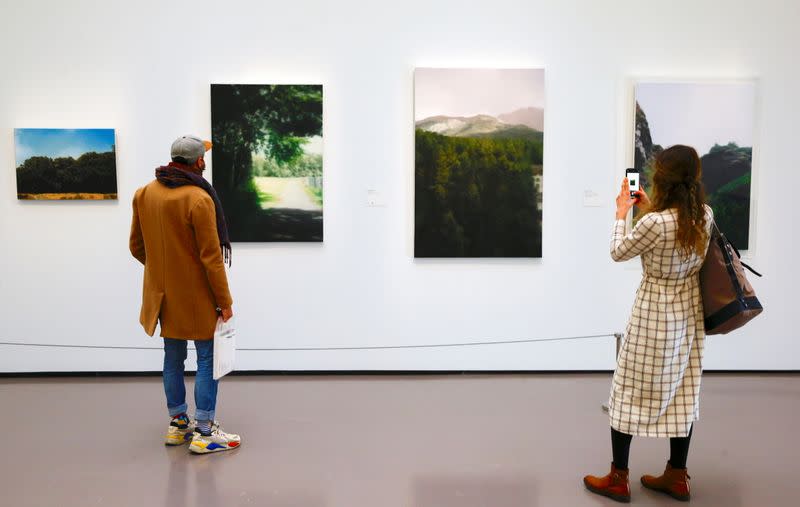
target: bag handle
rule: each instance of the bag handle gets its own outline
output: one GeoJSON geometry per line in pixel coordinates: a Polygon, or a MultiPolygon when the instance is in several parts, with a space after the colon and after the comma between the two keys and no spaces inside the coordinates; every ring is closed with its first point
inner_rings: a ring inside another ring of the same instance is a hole
{"type": "Polygon", "coordinates": [[[724,241],[729,244],[740,260],[740,264],[747,269],[756,276],[763,277],[763,275],[758,272],[753,268],[749,265],[741,261],[741,255],[739,251],[733,243],[726,237],[721,233],[714,219],[712,222],[714,229],[720,237],[724,238],[724,241]]]}
{"type": "Polygon", "coordinates": [[[727,246],[730,244],[726,237],[720,231],[715,222],[713,222],[713,229],[710,241],[715,241],[720,250],[726,270],[737,296],[737,299],[742,300],[744,299],[744,293],[739,281],[733,265],[731,254],[732,247],[730,250],[727,246]]]}
{"type": "Polygon", "coordinates": [[[756,271],[749,265],[745,263],[740,261],[741,265],[755,275],[759,277],[762,277],[763,275],[756,271]]]}

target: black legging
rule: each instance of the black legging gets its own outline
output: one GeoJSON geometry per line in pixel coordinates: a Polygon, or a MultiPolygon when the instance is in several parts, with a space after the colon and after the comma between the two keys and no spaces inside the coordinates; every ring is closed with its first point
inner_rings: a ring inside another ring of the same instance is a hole
{"type": "MultiPolygon", "coordinates": [[[[613,460],[615,467],[621,470],[627,470],[629,457],[630,445],[633,437],[631,435],[622,433],[611,427],[613,460]]],[[[693,428],[692,424],[687,437],[670,437],[670,457],[669,461],[672,467],[678,469],[685,469],[686,465],[693,428]]]]}

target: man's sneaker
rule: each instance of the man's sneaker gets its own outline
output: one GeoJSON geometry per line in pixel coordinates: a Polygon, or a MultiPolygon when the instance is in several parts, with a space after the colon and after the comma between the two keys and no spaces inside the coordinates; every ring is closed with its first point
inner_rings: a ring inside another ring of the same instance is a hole
{"type": "Polygon", "coordinates": [[[169,445],[173,446],[177,445],[181,445],[191,441],[195,426],[194,421],[190,421],[188,417],[184,414],[183,414],[172,419],[165,436],[165,445],[169,445]]]}
{"type": "Polygon", "coordinates": [[[212,426],[210,435],[203,435],[196,429],[193,435],[189,450],[194,453],[200,454],[231,450],[238,448],[241,443],[241,439],[239,435],[227,433],[221,430],[218,422],[215,421],[212,426]]]}

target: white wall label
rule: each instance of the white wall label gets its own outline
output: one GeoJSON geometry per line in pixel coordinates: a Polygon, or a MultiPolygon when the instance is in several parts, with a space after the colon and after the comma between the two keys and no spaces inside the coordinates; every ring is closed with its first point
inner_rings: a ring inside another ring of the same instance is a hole
{"type": "Polygon", "coordinates": [[[385,207],[385,202],[382,195],[378,190],[372,189],[367,189],[367,207],[385,207]]]}
{"type": "Polygon", "coordinates": [[[592,190],[584,190],[583,203],[584,207],[599,207],[603,206],[600,194],[592,190]]]}

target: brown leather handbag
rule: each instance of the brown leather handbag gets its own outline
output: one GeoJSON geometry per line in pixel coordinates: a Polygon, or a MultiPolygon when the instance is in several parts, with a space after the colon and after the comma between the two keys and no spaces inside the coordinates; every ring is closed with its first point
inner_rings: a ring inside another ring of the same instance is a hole
{"type": "Polygon", "coordinates": [[[713,223],[708,251],[700,272],[700,281],[704,310],[705,331],[707,335],[725,334],[741,327],[762,312],[763,308],[745,275],[745,268],[757,276],[763,276],[741,261],[739,252],[718,229],[717,224],[713,223]]]}

